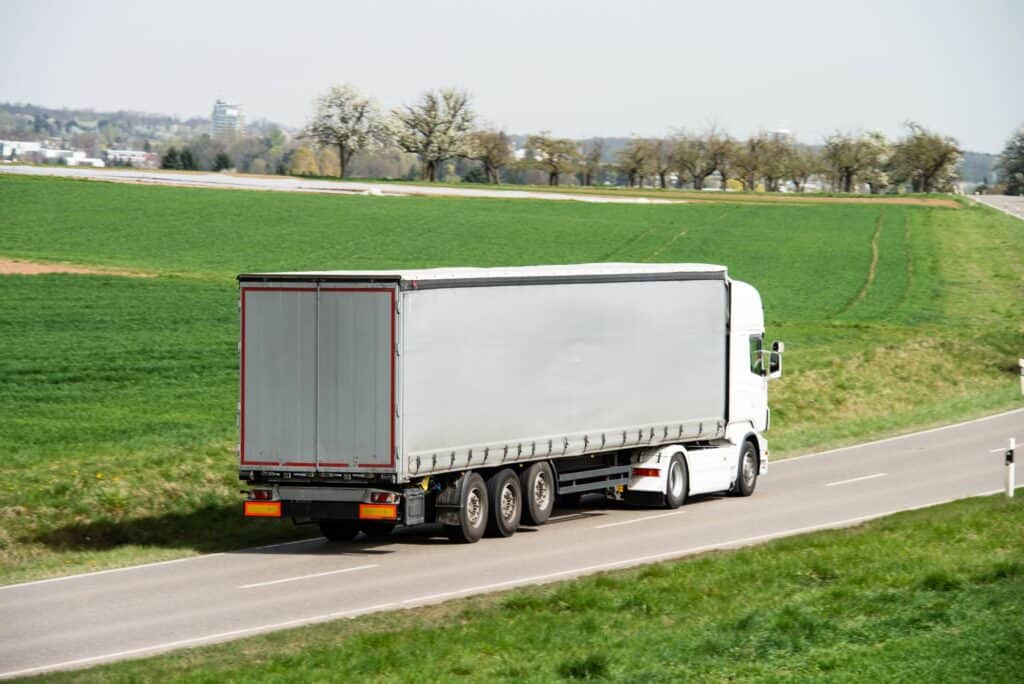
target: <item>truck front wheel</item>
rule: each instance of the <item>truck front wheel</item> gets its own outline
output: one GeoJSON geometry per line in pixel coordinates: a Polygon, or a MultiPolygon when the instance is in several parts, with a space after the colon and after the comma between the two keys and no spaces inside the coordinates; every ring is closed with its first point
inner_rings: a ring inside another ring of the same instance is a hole
{"type": "Polygon", "coordinates": [[[487,488],[482,477],[477,473],[473,472],[466,475],[461,488],[458,515],[459,523],[454,525],[446,525],[446,531],[450,541],[462,543],[473,543],[479,541],[486,529],[489,505],[487,488]]]}
{"type": "Polygon", "coordinates": [[[359,531],[355,521],[345,520],[325,520],[318,520],[320,531],[329,541],[334,542],[351,541],[358,535],[359,531]]]}
{"type": "Polygon", "coordinates": [[[735,496],[749,496],[753,493],[756,486],[758,475],[758,457],[756,449],[751,441],[745,441],[741,447],[735,483],[731,491],[735,496]]]}

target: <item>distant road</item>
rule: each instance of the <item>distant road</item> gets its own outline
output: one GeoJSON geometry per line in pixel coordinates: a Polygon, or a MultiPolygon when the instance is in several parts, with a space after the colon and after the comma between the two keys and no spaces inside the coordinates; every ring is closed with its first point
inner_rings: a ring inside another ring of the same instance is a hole
{"type": "Polygon", "coordinates": [[[202,172],[166,172],[119,168],[101,169],[59,166],[0,165],[0,173],[23,175],[61,177],[133,183],[196,187],[332,194],[389,196],[396,197],[411,195],[472,198],[566,200],[595,203],[640,204],[682,204],[686,201],[653,198],[620,196],[603,196],[586,194],[493,189],[489,188],[471,188],[347,181],[331,181],[307,179],[291,176],[271,176],[202,172]]]}
{"type": "Polygon", "coordinates": [[[971,199],[995,208],[1017,218],[1024,220],[1024,196],[990,195],[972,195],[971,199]]]}
{"type": "Polygon", "coordinates": [[[272,546],[0,587],[0,678],[78,667],[226,640],[299,625],[435,603],[454,598],[558,580],[708,551],[739,547],[812,530],[847,526],[895,512],[1000,490],[1004,475],[1003,454],[989,452],[1004,446],[1011,435],[1024,444],[1024,408],[965,423],[771,464],[752,498],[701,497],[677,510],[632,509],[605,503],[593,496],[581,510],[560,510],[545,527],[521,529],[514,537],[464,545],[449,544],[437,526],[416,527],[387,540],[331,544],[320,538],[272,546]]]}

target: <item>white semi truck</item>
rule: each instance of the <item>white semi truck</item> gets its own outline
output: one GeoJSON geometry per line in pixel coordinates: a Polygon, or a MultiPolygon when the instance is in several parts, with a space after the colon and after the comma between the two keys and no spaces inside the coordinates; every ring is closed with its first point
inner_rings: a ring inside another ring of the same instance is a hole
{"type": "Polygon", "coordinates": [[[240,477],[248,486],[244,515],[317,522],[326,538],[336,541],[387,534],[397,525],[441,523],[452,540],[475,543],[484,533],[510,537],[521,524],[543,525],[557,500],[595,492],[634,503],[678,508],[691,495],[723,491],[747,497],[767,468],[767,379],[781,375],[782,343],[765,346],[762,299],[752,286],[729,278],[725,267],[700,264],[604,264],[535,267],[261,273],[239,275],[241,323],[240,477]]]}

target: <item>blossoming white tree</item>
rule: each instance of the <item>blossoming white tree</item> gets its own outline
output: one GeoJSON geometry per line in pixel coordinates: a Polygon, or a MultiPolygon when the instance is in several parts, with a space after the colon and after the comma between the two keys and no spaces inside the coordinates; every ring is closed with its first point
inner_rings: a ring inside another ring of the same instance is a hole
{"type": "Polygon", "coordinates": [[[475,116],[470,106],[470,99],[467,92],[453,89],[424,92],[416,104],[404,106],[393,111],[392,131],[396,142],[402,150],[419,155],[422,165],[420,174],[421,179],[433,182],[437,180],[438,169],[443,162],[453,157],[468,155],[469,134],[472,129],[475,116]]]}
{"type": "Polygon", "coordinates": [[[376,103],[349,85],[334,85],[316,100],[314,116],[304,131],[304,136],[314,140],[319,144],[337,149],[339,161],[339,177],[344,177],[350,161],[355,153],[374,147],[386,141],[388,130],[376,103]]]}

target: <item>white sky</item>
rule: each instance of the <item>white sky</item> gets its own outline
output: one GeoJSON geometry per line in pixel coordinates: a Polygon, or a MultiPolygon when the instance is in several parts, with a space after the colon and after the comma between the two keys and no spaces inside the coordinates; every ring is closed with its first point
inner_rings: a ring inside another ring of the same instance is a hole
{"type": "Polygon", "coordinates": [[[248,118],[264,118],[295,126],[303,125],[316,94],[332,82],[350,82],[391,108],[431,87],[456,86],[470,90],[480,116],[517,134],[549,129],[561,136],[660,135],[678,127],[701,128],[713,122],[740,136],[764,129],[786,128],[808,143],[835,129],[879,129],[894,137],[908,118],[959,139],[964,148],[996,153],[1024,119],[1024,2],[1017,0],[806,2],[580,0],[288,2],[197,2],[149,3],[94,0],[79,2],[3,0],[0,4],[0,101],[208,116],[217,96],[244,104],[248,118]]]}

